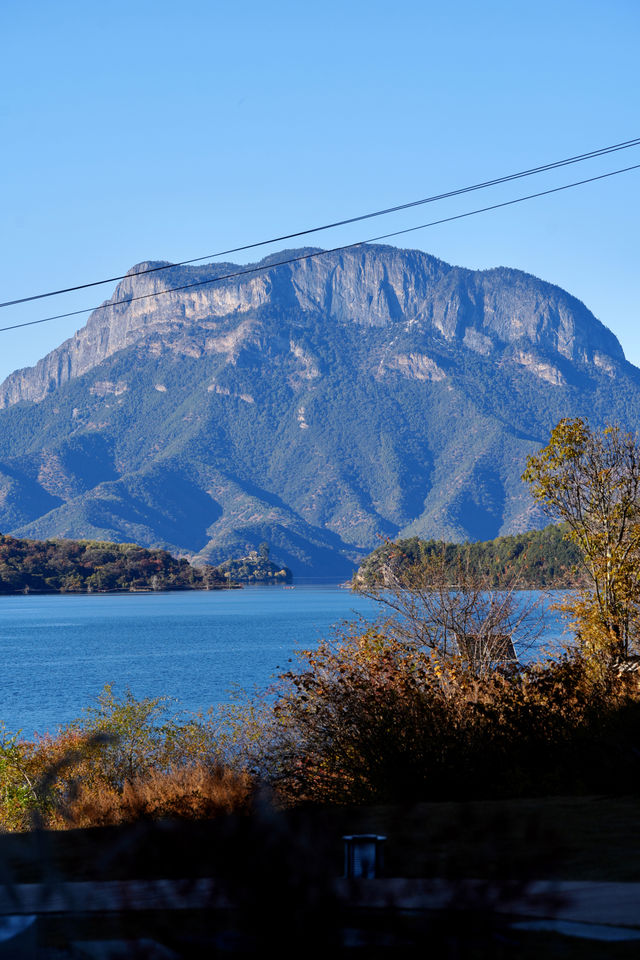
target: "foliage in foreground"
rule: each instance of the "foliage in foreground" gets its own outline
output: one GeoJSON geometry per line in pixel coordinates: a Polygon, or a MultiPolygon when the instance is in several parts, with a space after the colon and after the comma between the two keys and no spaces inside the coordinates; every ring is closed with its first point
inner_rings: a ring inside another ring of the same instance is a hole
{"type": "Polygon", "coordinates": [[[405,558],[392,558],[384,565],[382,579],[371,586],[358,582],[356,591],[372,599],[385,614],[384,633],[409,651],[431,651],[445,661],[457,655],[464,667],[477,676],[515,663],[515,643],[521,655],[539,644],[546,628],[546,612],[540,595],[523,593],[517,589],[518,582],[506,582],[498,588],[492,587],[489,575],[478,573],[473,565],[461,557],[454,566],[442,551],[412,563],[405,558]]]}
{"type": "Polygon", "coordinates": [[[168,698],[134,698],[130,691],[118,698],[109,684],[97,698],[97,706],[88,708],[83,717],[52,735],[38,736],[31,742],[3,732],[0,748],[0,828],[18,830],[39,826],[54,828],[122,823],[144,818],[201,818],[245,809],[252,791],[251,778],[240,765],[232,770],[220,754],[223,740],[212,714],[182,718],[171,715],[168,698]]]}
{"type": "Polygon", "coordinates": [[[108,686],[85,716],[53,735],[26,742],[5,733],[0,746],[0,827],[12,830],[117,824],[143,819],[181,818],[198,819],[248,810],[259,784],[266,785],[284,805],[490,799],[548,795],[625,794],[638,792],[640,768],[640,689],[637,674],[619,675],[611,665],[595,673],[580,652],[525,668],[497,668],[476,673],[459,657],[444,657],[378,629],[359,630],[355,627],[301,655],[300,670],[283,675],[265,700],[252,700],[244,711],[236,706],[223,722],[212,714],[183,718],[170,715],[168,700],[160,698],[135,699],[130,692],[118,698],[108,686]]]}
{"type": "Polygon", "coordinates": [[[303,654],[304,669],[284,677],[274,704],[269,743],[261,760],[283,797],[292,802],[364,802],[486,798],[589,792],[633,792],[638,787],[640,730],[640,694],[635,676],[620,677],[612,670],[595,677],[579,654],[525,669],[474,674],[459,658],[443,659],[374,630],[348,634],[303,654]]]}
{"type": "Polygon", "coordinates": [[[529,457],[523,479],[531,485],[534,498],[550,516],[563,522],[568,529],[568,537],[577,548],[589,585],[568,609],[573,615],[578,634],[597,657],[599,650],[609,655],[626,657],[640,650],[640,446],[634,436],[613,425],[598,432],[583,418],[564,418],[553,430],[548,444],[535,455],[529,457]]]}

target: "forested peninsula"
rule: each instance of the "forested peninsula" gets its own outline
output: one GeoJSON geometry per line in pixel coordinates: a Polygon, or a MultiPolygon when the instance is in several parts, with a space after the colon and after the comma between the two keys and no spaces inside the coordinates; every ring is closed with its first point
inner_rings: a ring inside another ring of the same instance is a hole
{"type": "Polygon", "coordinates": [[[363,585],[378,585],[384,582],[385,568],[391,563],[396,569],[415,564],[426,565],[438,558],[454,579],[456,567],[463,563],[470,574],[487,581],[487,586],[514,585],[521,589],[568,588],[579,586],[581,582],[580,555],[575,545],[566,539],[567,527],[552,524],[543,529],[482,542],[452,543],[436,540],[422,540],[416,537],[395,542],[386,542],[374,550],[362,563],[354,580],[363,585]]]}
{"type": "Polygon", "coordinates": [[[217,568],[209,566],[194,566],[185,559],[178,559],[162,549],[146,549],[133,544],[120,544],[96,541],[52,540],[40,541],[0,535],[0,594],[33,593],[73,593],[162,590],[220,589],[230,586],[229,580],[217,568]]]}

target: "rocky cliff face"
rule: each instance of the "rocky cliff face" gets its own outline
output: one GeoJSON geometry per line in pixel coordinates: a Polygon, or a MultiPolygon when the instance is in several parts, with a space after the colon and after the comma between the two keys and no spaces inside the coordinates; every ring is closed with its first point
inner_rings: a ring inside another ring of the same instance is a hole
{"type": "MultiPolygon", "coordinates": [[[[17,371],[0,389],[0,530],[33,537],[64,536],[134,541],[214,563],[269,542],[274,557],[299,575],[343,577],[382,535],[480,539],[525,530],[544,522],[519,479],[528,454],[539,448],[561,416],[587,415],[596,423],[616,421],[634,428],[640,426],[640,373],[626,361],[618,341],[578,300],[558,288],[515,270],[470,271],[448,265],[423,253],[372,246],[306,259],[218,283],[210,282],[234,270],[233,265],[178,267],[140,276],[147,263],[134,268],[102,309],[93,313],[84,328],[29,370],[17,371]],[[174,291],[151,299],[135,299],[169,288],[174,291]]],[[[296,250],[269,257],[263,264],[305,254],[296,250]]]]}
{"type": "MultiPolygon", "coordinates": [[[[609,371],[625,359],[618,340],[580,302],[561,289],[518,271],[501,268],[485,272],[452,267],[426,254],[387,247],[367,246],[335,254],[329,254],[210,285],[206,281],[243,269],[231,263],[202,267],[176,267],[140,276],[140,272],[162,264],[147,262],[136,265],[117,287],[112,298],[90,316],[86,326],[33,367],[17,371],[0,384],[0,408],[25,400],[39,401],[62,384],[89,371],[111,356],[153,335],[175,341],[176,332],[216,331],[218,319],[236,317],[239,343],[245,338],[242,317],[265,307],[323,314],[331,323],[393,329],[411,326],[426,336],[440,338],[486,356],[509,356],[551,383],[563,377],[553,366],[536,360],[536,351],[571,361],[598,365],[609,371]],[[190,284],[198,285],[154,298],[135,299],[190,284]]],[[[264,264],[287,257],[286,253],[264,260],[264,264]]],[[[212,336],[207,349],[218,349],[212,336]]]]}

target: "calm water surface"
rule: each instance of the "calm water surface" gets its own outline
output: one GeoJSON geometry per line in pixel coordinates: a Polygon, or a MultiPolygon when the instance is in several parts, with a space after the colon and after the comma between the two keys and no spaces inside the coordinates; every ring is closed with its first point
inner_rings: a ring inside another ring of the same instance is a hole
{"type": "Polygon", "coordinates": [[[3,666],[1,719],[10,730],[22,729],[25,735],[52,729],[80,715],[106,683],[113,682],[117,692],[129,687],[136,696],[168,695],[179,699],[182,708],[193,712],[230,699],[234,686],[251,691],[256,683],[263,687],[280,668],[287,669],[297,647],[310,647],[329,634],[333,624],[363,616],[375,620],[375,604],[342,588],[334,587],[251,587],[244,590],[148,594],[18,596],[0,597],[0,648],[3,666]]]}
{"type": "MultiPolygon", "coordinates": [[[[79,716],[107,683],[113,683],[117,693],[129,687],[136,697],[169,695],[179,700],[179,707],[192,712],[230,700],[234,689],[254,690],[255,685],[265,686],[273,675],[288,668],[297,648],[314,646],[322,637],[330,636],[334,624],[362,617],[373,622],[378,612],[376,604],[339,587],[296,586],[293,590],[280,587],[254,587],[231,591],[102,595],[0,596],[0,648],[3,665],[1,719],[11,731],[22,729],[24,735],[51,730],[79,716]]],[[[557,622],[550,632],[558,634],[557,622]]]]}

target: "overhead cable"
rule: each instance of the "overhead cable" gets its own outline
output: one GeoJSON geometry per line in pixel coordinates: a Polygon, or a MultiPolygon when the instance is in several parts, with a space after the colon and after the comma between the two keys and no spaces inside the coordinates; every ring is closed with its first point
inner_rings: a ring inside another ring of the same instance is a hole
{"type": "Polygon", "coordinates": [[[266,264],[259,264],[217,277],[192,282],[155,292],[104,303],[96,306],[8,326],[0,328],[0,332],[26,327],[56,320],[68,318],[111,308],[121,305],[158,297],[192,288],[219,283],[252,274],[269,272],[277,267],[325,256],[410,233],[430,227],[470,217],[479,214],[513,205],[536,198],[553,194],[578,186],[602,180],[640,168],[640,163],[603,174],[488,206],[375,237],[323,250],[314,251],[266,264]]]}
{"type": "MultiPolygon", "coordinates": [[[[640,137],[588,152],[454,190],[345,219],[260,241],[247,244],[210,254],[173,263],[157,265],[137,272],[137,276],[161,271],[175,267],[197,263],[309,235],[326,230],[355,223],[424,205],[538,174],[640,145],[640,137]]],[[[0,308],[3,308],[119,281],[127,278],[128,273],[100,280],[79,284],[16,299],[0,302],[0,308]]]]}

